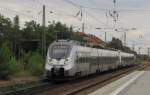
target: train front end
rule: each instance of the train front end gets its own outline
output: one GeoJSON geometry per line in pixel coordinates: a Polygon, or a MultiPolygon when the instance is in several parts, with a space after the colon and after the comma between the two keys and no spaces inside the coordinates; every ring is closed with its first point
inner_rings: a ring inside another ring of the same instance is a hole
{"type": "Polygon", "coordinates": [[[73,63],[71,59],[72,59],[71,57],[72,45],[68,44],[70,43],[64,42],[53,42],[55,43],[51,44],[48,50],[46,62],[45,68],[46,72],[46,77],[51,80],[63,80],[67,79],[71,76],[73,75],[72,72],[71,73],[73,67],[73,63]]]}

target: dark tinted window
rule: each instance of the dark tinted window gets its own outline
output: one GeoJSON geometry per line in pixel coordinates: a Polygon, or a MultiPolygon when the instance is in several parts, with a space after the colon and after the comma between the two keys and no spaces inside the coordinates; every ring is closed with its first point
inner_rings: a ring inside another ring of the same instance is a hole
{"type": "Polygon", "coordinates": [[[69,50],[69,46],[67,45],[55,45],[51,47],[51,51],[50,54],[52,58],[57,59],[68,57],[69,50]]]}

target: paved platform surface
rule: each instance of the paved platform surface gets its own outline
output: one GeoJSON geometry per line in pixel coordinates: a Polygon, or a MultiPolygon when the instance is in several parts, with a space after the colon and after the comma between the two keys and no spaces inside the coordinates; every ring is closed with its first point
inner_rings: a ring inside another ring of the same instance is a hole
{"type": "Polygon", "coordinates": [[[94,92],[93,92],[88,95],[150,95],[150,71],[136,71],[132,73],[112,83],[107,85],[102,88],[99,89],[94,92]]]}

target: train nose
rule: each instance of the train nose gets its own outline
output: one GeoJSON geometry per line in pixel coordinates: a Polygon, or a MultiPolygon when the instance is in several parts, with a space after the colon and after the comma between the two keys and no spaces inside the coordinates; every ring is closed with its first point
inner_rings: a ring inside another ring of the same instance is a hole
{"type": "Polygon", "coordinates": [[[53,68],[52,67],[51,72],[52,77],[64,77],[64,68],[53,68]]]}

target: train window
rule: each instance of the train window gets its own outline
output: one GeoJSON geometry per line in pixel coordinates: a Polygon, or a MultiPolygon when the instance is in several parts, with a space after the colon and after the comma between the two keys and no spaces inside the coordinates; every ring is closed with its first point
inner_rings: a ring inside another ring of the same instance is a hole
{"type": "Polygon", "coordinates": [[[58,59],[68,57],[69,47],[68,45],[54,45],[54,47],[53,45],[50,53],[52,54],[50,54],[52,58],[54,58],[58,59]]]}
{"type": "Polygon", "coordinates": [[[100,57],[100,62],[103,63],[105,62],[105,58],[104,57],[100,57]]]}
{"type": "Polygon", "coordinates": [[[79,56],[77,54],[76,61],[77,65],[79,62],[79,56]]]}
{"type": "Polygon", "coordinates": [[[84,57],[80,57],[79,60],[79,64],[82,63],[86,62],[85,61],[85,58],[84,57]]]}
{"type": "Polygon", "coordinates": [[[91,60],[90,57],[87,57],[87,61],[89,64],[91,60]]]}
{"type": "Polygon", "coordinates": [[[84,63],[88,62],[87,61],[86,59],[88,58],[84,57],[84,63]]]}
{"type": "Polygon", "coordinates": [[[104,63],[106,63],[107,65],[108,61],[106,56],[104,57],[105,61],[104,63]]]}
{"type": "Polygon", "coordinates": [[[110,57],[110,65],[112,62],[114,57],[110,57]]]}

